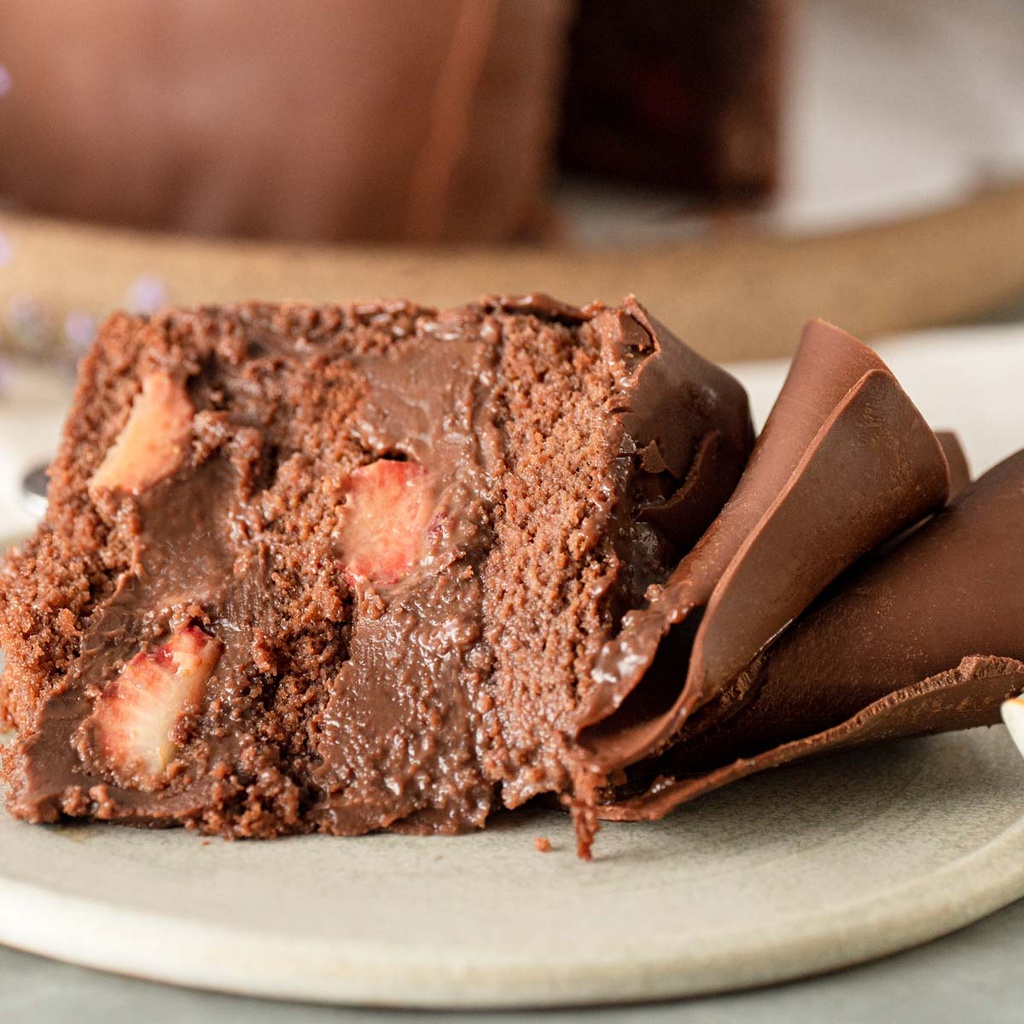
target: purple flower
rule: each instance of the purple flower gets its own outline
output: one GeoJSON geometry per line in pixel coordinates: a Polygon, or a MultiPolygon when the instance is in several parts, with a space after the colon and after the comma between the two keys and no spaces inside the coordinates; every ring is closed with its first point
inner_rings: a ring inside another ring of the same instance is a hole
{"type": "Polygon", "coordinates": [[[16,369],[14,363],[9,359],[0,354],[0,397],[2,397],[10,391],[16,376],[16,369]]]}
{"type": "Polygon", "coordinates": [[[142,275],[133,281],[126,292],[125,303],[128,309],[133,313],[147,315],[152,313],[166,302],[167,296],[166,287],[162,279],[153,275],[142,275]]]}
{"type": "Polygon", "coordinates": [[[70,311],[65,318],[64,325],[64,331],[67,348],[73,356],[77,358],[85,354],[94,341],[97,331],[96,319],[87,311],[79,309],[70,311]]]}

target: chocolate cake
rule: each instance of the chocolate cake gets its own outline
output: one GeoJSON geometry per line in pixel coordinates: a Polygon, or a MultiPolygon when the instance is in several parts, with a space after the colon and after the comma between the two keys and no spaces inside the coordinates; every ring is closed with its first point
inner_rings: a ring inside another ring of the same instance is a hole
{"type": "Polygon", "coordinates": [[[553,792],[572,804],[586,838],[598,779],[575,740],[575,721],[602,647],[697,539],[736,485],[753,441],[745,394],[733,379],[689,350],[630,299],[620,308],[573,308],[543,297],[501,298],[442,312],[399,303],[330,308],[248,306],[160,314],[151,320],[114,315],[81,367],[78,388],[51,476],[48,515],[34,538],[8,556],[0,584],[0,640],[7,655],[0,705],[18,735],[5,760],[11,812],[32,822],[54,821],[62,815],[161,825],[180,823],[235,837],[317,830],[345,835],[380,829],[451,832],[482,825],[490,810],[553,792]]]}
{"type": "Polygon", "coordinates": [[[997,722],[1001,700],[1024,689],[1024,642],[1014,630],[1024,611],[1024,454],[971,484],[955,437],[935,434],[876,354],[830,323],[810,322],[781,394],[755,446],[740,385],[686,347],[631,298],[620,307],[573,307],[537,296],[494,299],[441,312],[401,302],[324,308],[254,305],[111,318],[85,362],[50,484],[48,516],[34,537],[7,557],[0,579],[0,641],[7,655],[0,709],[17,734],[4,759],[10,812],[33,823],[75,816],[258,838],[298,832],[454,832],[481,826],[491,811],[546,796],[570,808],[586,856],[599,818],[655,819],[682,802],[761,769],[861,742],[997,722]]]}

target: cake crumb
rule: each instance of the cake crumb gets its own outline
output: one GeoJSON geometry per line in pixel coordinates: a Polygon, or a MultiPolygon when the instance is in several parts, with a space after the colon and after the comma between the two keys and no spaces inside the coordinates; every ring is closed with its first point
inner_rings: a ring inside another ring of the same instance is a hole
{"type": "Polygon", "coordinates": [[[552,845],[548,837],[536,837],[534,840],[534,846],[537,852],[544,853],[552,852],[552,845]]]}

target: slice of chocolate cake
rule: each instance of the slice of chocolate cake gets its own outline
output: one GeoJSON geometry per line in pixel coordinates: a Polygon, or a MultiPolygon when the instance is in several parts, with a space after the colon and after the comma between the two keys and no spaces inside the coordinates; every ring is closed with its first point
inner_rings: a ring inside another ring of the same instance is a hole
{"type": "Polygon", "coordinates": [[[585,856],[598,819],[656,819],[682,802],[761,769],[866,741],[997,722],[1001,700],[1023,690],[1024,458],[1016,456],[972,485],[955,438],[936,435],[875,353],[833,325],[811,321],[773,412],[754,448],[744,392],[734,380],[687,349],[639,306],[572,308],[543,297],[495,298],[442,313],[402,303],[333,308],[252,306],[163,313],[151,320],[114,316],[86,361],[51,479],[48,516],[33,539],[7,557],[0,578],[0,641],[7,653],[0,712],[18,733],[3,758],[9,810],[30,822],[75,817],[189,827],[236,837],[293,833],[452,832],[482,825],[490,811],[551,793],[572,809],[585,856]]]}
{"type": "Polygon", "coordinates": [[[442,313],[402,303],[319,309],[254,305],[110,319],[86,360],[51,478],[48,515],[33,539],[7,557],[0,580],[0,640],[8,660],[0,688],[0,713],[18,732],[4,760],[9,810],[28,821],[54,821],[62,815],[155,825],[179,823],[227,836],[269,836],[310,830],[350,835],[379,829],[451,832],[482,825],[490,810],[553,792],[572,805],[585,843],[602,774],[576,736],[602,650],[653,585],[663,584],[732,493],[753,442],[745,395],[735,381],[691,352],[630,299],[620,308],[572,308],[542,297],[490,300],[442,313]]]}

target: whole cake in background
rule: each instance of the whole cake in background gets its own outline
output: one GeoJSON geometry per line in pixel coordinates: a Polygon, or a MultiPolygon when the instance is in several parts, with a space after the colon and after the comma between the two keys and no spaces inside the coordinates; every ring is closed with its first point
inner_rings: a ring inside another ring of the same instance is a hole
{"type": "Polygon", "coordinates": [[[86,360],[51,478],[48,514],[34,537],[6,557],[0,577],[1,713],[17,734],[3,756],[10,812],[33,823],[79,817],[255,837],[314,831],[347,835],[379,830],[451,833],[482,826],[491,812],[542,796],[572,811],[582,853],[588,856],[599,818],[646,819],[753,771],[860,742],[995,722],[1001,700],[1023,689],[1024,458],[1015,456],[970,487],[955,440],[937,437],[878,357],[839,328],[812,320],[777,403],[755,445],[742,387],[675,338],[635,301],[575,308],[542,296],[494,297],[444,312],[400,302],[325,307],[250,305],[111,317],[86,360]]]}
{"type": "Polygon", "coordinates": [[[253,5],[249,0],[135,0],[127,7],[118,0],[8,0],[0,8],[1,60],[10,74],[10,89],[0,101],[0,195],[29,212],[155,229],[285,239],[501,242],[535,236],[541,231],[543,190],[550,175],[561,63],[570,8],[567,0],[360,0],[328,4],[307,0],[253,5]]]}
{"type": "Polygon", "coordinates": [[[547,238],[558,231],[548,207],[550,186],[560,166],[574,174],[679,188],[706,196],[764,195],[775,179],[780,0],[615,3],[594,0],[359,0],[252,4],[249,0],[136,0],[127,7],[119,0],[6,0],[0,9],[0,201],[15,209],[140,228],[281,239],[493,243],[547,238]]]}

